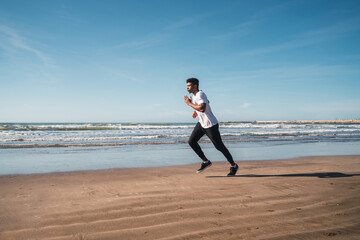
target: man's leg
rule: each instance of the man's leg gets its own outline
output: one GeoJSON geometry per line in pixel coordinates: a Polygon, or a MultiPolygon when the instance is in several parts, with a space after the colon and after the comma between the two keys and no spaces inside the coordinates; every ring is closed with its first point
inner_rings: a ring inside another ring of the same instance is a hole
{"type": "Polygon", "coordinates": [[[188,142],[191,147],[200,158],[204,161],[206,161],[207,160],[198,142],[203,135],[204,137],[204,133],[205,134],[199,122],[198,122],[194,128],[194,129],[190,137],[188,142]]]}
{"type": "Polygon", "coordinates": [[[200,167],[197,171],[197,173],[201,173],[202,172],[213,164],[208,160],[205,156],[198,142],[203,135],[205,134],[202,127],[201,126],[199,122],[195,127],[189,139],[189,144],[192,148],[203,161],[200,167]]]}
{"type": "Polygon", "coordinates": [[[236,165],[235,164],[235,162],[233,160],[232,156],[224,144],[221,138],[221,136],[219,130],[219,126],[218,124],[210,128],[204,129],[204,130],[206,134],[210,139],[214,145],[216,149],[223,153],[223,154],[231,165],[232,166],[236,165]]]}

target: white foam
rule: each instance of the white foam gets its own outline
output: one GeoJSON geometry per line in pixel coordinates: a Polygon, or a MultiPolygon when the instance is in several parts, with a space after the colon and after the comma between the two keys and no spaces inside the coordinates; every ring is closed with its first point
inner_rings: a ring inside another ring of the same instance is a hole
{"type": "MultiPolygon", "coordinates": [[[[54,144],[58,143],[65,144],[71,143],[76,144],[126,143],[127,142],[134,143],[149,142],[159,143],[185,141],[190,135],[195,124],[131,124],[109,123],[82,123],[60,124],[0,124],[0,142],[8,144],[24,144],[28,143],[45,144],[54,144]]],[[[230,139],[236,141],[244,141],[244,139],[256,139],[256,141],[266,141],[270,138],[297,139],[306,137],[320,138],[324,141],[333,139],[335,135],[344,139],[348,136],[356,140],[356,136],[360,136],[360,124],[265,124],[247,123],[225,124],[220,124],[220,131],[225,140],[230,139]]]]}

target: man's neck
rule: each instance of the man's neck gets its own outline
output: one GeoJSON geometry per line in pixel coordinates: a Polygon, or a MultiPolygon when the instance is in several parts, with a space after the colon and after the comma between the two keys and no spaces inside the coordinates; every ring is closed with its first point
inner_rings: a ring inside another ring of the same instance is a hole
{"type": "Polygon", "coordinates": [[[199,91],[200,90],[195,90],[193,93],[194,96],[196,96],[196,95],[199,91]]]}

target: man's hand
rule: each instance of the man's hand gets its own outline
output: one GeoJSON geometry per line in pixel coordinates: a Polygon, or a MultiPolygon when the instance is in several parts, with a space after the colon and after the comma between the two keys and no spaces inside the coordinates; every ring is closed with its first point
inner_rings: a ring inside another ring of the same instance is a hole
{"type": "Polygon", "coordinates": [[[193,118],[196,118],[198,115],[196,111],[194,111],[192,115],[193,118]]]}
{"type": "Polygon", "coordinates": [[[184,98],[184,102],[188,105],[190,105],[192,102],[191,96],[189,99],[189,97],[185,95],[184,98]]]}

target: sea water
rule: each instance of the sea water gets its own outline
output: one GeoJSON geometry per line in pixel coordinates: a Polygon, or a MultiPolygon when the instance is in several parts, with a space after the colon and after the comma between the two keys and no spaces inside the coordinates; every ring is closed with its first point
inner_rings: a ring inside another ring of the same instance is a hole
{"type": "MultiPolygon", "coordinates": [[[[187,164],[201,162],[188,145],[187,141],[195,124],[191,123],[35,123],[1,123],[0,128],[0,175],[11,174],[43,173],[50,172],[142,167],[166,166],[187,164]]],[[[235,161],[250,160],[263,160],[292,158],[306,156],[337,155],[360,155],[360,124],[335,124],[275,123],[238,122],[236,123],[220,123],[220,131],[224,142],[232,154],[235,161]]],[[[213,161],[227,161],[213,146],[205,135],[200,142],[206,155],[213,161]]]]}

